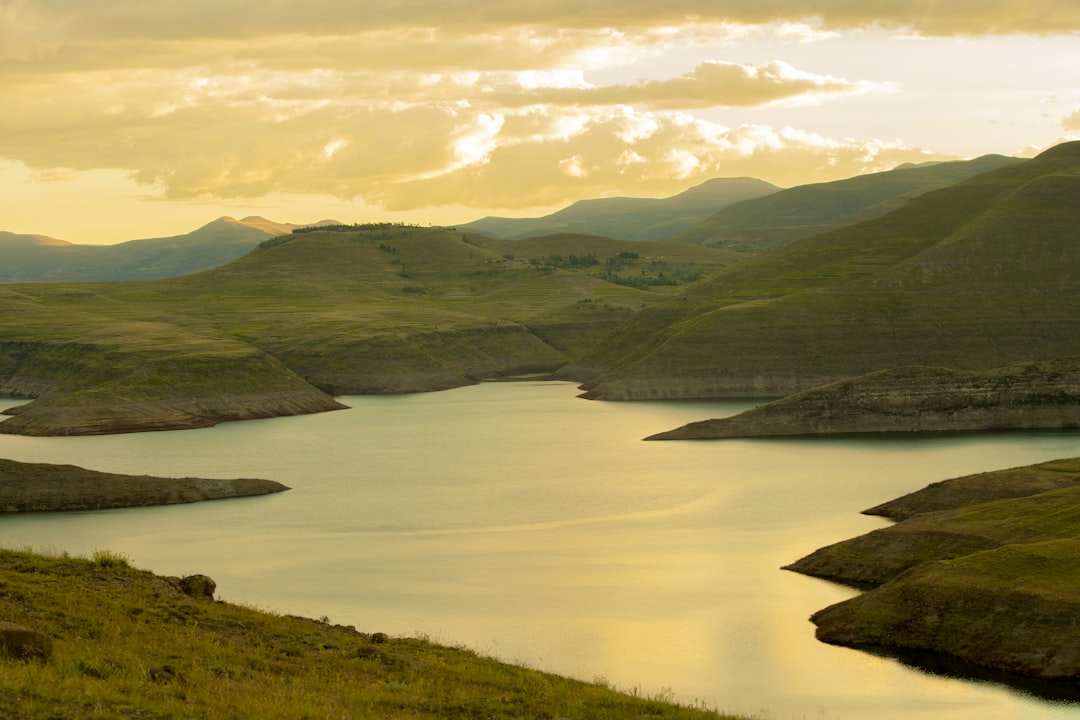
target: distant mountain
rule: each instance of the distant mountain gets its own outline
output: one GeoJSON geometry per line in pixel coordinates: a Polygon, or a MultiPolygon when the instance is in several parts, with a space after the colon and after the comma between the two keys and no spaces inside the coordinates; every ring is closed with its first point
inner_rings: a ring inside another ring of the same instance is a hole
{"type": "Polygon", "coordinates": [[[582,200],[552,214],[536,218],[517,218],[489,217],[458,226],[459,230],[476,232],[502,239],[519,239],[564,232],[598,235],[623,240],[660,240],[671,237],[690,228],[721,208],[739,202],[768,195],[777,191],[778,187],[764,181],[745,177],[712,179],[669,198],[637,198],[623,197],[582,200]]]}
{"type": "MultiPolygon", "coordinates": [[[[133,240],[113,245],[80,245],[38,235],[20,235],[0,231],[0,282],[45,281],[98,281],[155,279],[183,275],[219,266],[245,254],[261,242],[275,236],[289,233],[299,225],[274,222],[257,216],[237,220],[230,217],[222,217],[188,234],[162,238],[133,240]]],[[[315,225],[337,224],[335,220],[323,220],[315,225]]]]}
{"type": "Polygon", "coordinates": [[[988,154],[975,160],[902,165],[890,171],[858,176],[838,181],[799,186],[727,206],[701,222],[672,239],[751,253],[759,253],[801,238],[882,216],[920,194],[963,181],[980,173],[1022,161],[1020,159],[988,154]]]}
{"type": "Polygon", "coordinates": [[[1054,147],[1033,159],[1010,163],[957,184],[921,195],[883,217],[796,241],[738,263],[686,289],[679,298],[646,308],[560,374],[585,383],[590,397],[616,399],[693,397],[778,396],[887,368],[920,365],[978,370],[1080,354],[1080,170],[1080,141],[1054,147]]]}

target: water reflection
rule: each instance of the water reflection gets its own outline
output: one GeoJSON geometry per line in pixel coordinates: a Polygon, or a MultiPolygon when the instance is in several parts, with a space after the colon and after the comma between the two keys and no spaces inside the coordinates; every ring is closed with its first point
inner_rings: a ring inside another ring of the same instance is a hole
{"type": "Polygon", "coordinates": [[[73,463],[105,471],[184,476],[260,476],[283,482],[294,490],[274,496],[180,506],[0,519],[0,545],[55,546],[86,554],[103,547],[128,553],[138,565],[172,576],[200,572],[213,576],[224,599],[401,635],[421,634],[535,667],[653,693],[669,687],[678,699],[749,713],[767,709],[770,718],[1017,718],[1074,716],[1076,712],[1001,689],[923,673],[893,660],[816,642],[808,616],[817,609],[851,596],[854,591],[778,569],[820,546],[888,524],[858,511],[947,477],[1080,454],[1080,437],[1066,433],[910,438],[645,443],[641,437],[695,420],[738,412],[748,403],[597,403],[577,399],[575,386],[559,383],[501,383],[417,396],[345,398],[350,410],[305,417],[227,424],[212,429],[89,438],[0,438],[0,456],[26,461],[73,463]]]}

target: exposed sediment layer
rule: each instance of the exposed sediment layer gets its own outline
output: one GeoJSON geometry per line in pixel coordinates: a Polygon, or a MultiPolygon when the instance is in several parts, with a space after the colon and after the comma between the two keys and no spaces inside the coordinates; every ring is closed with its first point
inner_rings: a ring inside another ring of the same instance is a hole
{"type": "Polygon", "coordinates": [[[1080,359],[1074,357],[1045,362],[1032,362],[981,372],[915,366],[883,371],[822,386],[777,400],[729,418],[704,420],[646,438],[652,440],[707,439],[843,434],[978,431],[1014,429],[1058,429],[1080,427],[1080,359]]]}
{"type": "Polygon", "coordinates": [[[876,513],[907,518],[895,525],[822,548],[785,568],[871,590],[813,614],[817,637],[824,642],[881,651],[902,657],[912,653],[957,660],[969,667],[1001,674],[1002,681],[1025,678],[1066,683],[1068,687],[1046,686],[1038,692],[1063,695],[1080,677],[1080,583],[1075,572],[1080,556],[1080,458],[951,479],[870,510],[876,513]]]}

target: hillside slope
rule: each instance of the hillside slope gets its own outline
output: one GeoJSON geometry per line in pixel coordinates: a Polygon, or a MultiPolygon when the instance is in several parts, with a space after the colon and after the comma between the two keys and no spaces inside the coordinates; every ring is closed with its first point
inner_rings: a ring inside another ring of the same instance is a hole
{"type": "MultiPolygon", "coordinates": [[[[872,590],[813,614],[819,640],[894,655],[933,667],[950,667],[950,672],[1002,681],[1050,697],[1076,698],[1076,681],[1080,676],[1080,638],[1074,630],[1080,606],[1080,587],[1075,570],[1080,554],[1080,460],[1075,458],[943,481],[896,502],[899,523],[818,550],[792,564],[787,569],[872,590]]],[[[867,512],[879,512],[891,502],[867,512]]]]}
{"type": "Polygon", "coordinates": [[[744,261],[688,288],[679,299],[644,309],[596,350],[563,371],[563,377],[585,382],[589,397],[608,399],[779,396],[892,367],[919,365],[977,370],[1080,354],[1080,244],[1075,241],[1080,221],[1080,142],[1058,146],[1031,160],[984,173],[959,184],[920,196],[884,217],[805,239],[744,261]]]}
{"type": "Polygon", "coordinates": [[[879,217],[898,208],[916,196],[960,182],[978,174],[1019,162],[1017,158],[989,155],[969,161],[959,161],[900,167],[889,171],[859,176],[837,181],[799,186],[779,191],[770,195],[733,204],[721,209],[695,226],[672,238],[679,241],[697,243],[749,253],[759,253],[810,236],[879,217]]]}
{"type": "Polygon", "coordinates": [[[465,649],[440,646],[421,639],[388,637],[383,633],[261,610],[213,599],[216,585],[206,576],[164,577],[130,567],[125,557],[106,551],[96,551],[93,560],[0,550],[1,606],[6,623],[46,636],[51,650],[47,659],[27,662],[0,654],[0,716],[25,720],[73,720],[85,718],[258,718],[262,720],[294,720],[298,718],[407,718],[426,719],[595,717],[612,719],[671,718],[722,720],[719,713],[617,692],[601,683],[586,683],[498,662],[465,649]]]}
{"type": "Polygon", "coordinates": [[[520,239],[564,232],[599,235],[621,240],[647,241],[668,239],[690,228],[721,208],[749,199],[768,195],[780,189],[770,183],[750,178],[715,178],[669,198],[641,198],[619,197],[582,200],[547,216],[532,218],[513,218],[489,217],[457,226],[458,230],[476,232],[502,239],[520,239]]]}
{"type": "Polygon", "coordinates": [[[1080,358],[1064,358],[1053,361],[1028,363],[982,372],[952,370],[944,368],[908,367],[886,370],[810,389],[751,409],[731,417],[699,421],[646,438],[657,440],[765,437],[871,433],[962,432],[1010,429],[1064,429],[1080,427],[1080,358]]]}
{"type": "MultiPolygon", "coordinates": [[[[341,409],[332,394],[413,392],[454,387],[491,377],[553,371],[584,351],[637,310],[671,295],[672,285],[634,287],[599,275],[628,273],[639,280],[656,279],[669,267],[706,269],[728,263],[728,254],[708,248],[674,247],[681,255],[659,264],[626,251],[634,244],[584,236],[569,240],[590,263],[544,262],[507,257],[468,233],[381,224],[304,232],[273,238],[236,261],[210,271],[153,282],[0,284],[0,394],[34,400],[6,412],[14,417],[0,423],[0,432],[41,435],[102,433],[201,427],[224,421],[341,409]]],[[[532,243],[540,257],[551,258],[567,237],[532,243]]]]}

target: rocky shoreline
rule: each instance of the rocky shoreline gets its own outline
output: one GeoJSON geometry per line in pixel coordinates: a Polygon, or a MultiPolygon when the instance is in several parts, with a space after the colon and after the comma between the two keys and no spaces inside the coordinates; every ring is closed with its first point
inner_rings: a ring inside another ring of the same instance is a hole
{"type": "Polygon", "coordinates": [[[820,549],[784,568],[864,589],[863,594],[821,610],[812,616],[818,640],[902,657],[912,654],[958,662],[980,671],[999,674],[1002,680],[1025,678],[1052,683],[1041,687],[1040,693],[1067,695],[1080,679],[1080,638],[1074,630],[1080,621],[1080,587],[1075,570],[1080,563],[1080,458],[951,479],[865,512],[901,519],[895,525],[820,549]]]}
{"type": "Polygon", "coordinates": [[[729,418],[704,420],[650,436],[646,440],[715,439],[845,434],[1057,429],[1080,427],[1080,358],[1073,357],[1045,362],[1030,362],[982,372],[915,366],[886,370],[810,389],[760,406],[729,418]]]}
{"type": "Polygon", "coordinates": [[[126,475],[94,471],[75,466],[19,462],[0,458],[0,513],[73,511],[180,504],[221,499],[256,496],[282,492],[291,488],[275,481],[245,478],[237,479],[173,478],[126,475]]]}

